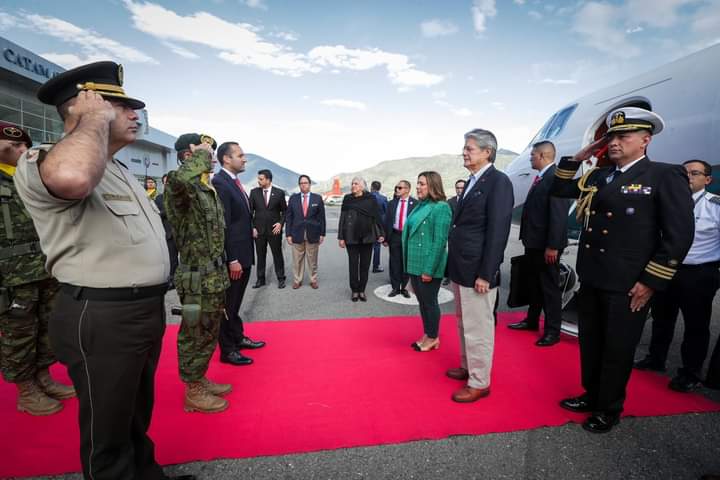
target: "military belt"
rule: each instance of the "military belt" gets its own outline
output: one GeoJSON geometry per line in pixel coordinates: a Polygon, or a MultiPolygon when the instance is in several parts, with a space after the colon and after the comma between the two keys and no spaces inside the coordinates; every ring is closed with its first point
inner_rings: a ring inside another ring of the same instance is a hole
{"type": "Polygon", "coordinates": [[[78,286],[67,284],[60,284],[60,290],[64,293],[71,296],[76,300],[113,301],[130,301],[164,296],[168,289],[167,283],[158,285],[143,287],[113,288],[97,288],[78,286]]]}
{"type": "Polygon", "coordinates": [[[203,274],[207,273],[212,272],[220,268],[225,266],[225,254],[216,258],[210,261],[203,265],[190,266],[186,266],[187,270],[194,272],[198,272],[203,274]]]}
{"type": "Polygon", "coordinates": [[[14,257],[34,253],[42,253],[39,242],[32,242],[30,243],[20,244],[0,249],[0,260],[3,260],[14,257]]]}

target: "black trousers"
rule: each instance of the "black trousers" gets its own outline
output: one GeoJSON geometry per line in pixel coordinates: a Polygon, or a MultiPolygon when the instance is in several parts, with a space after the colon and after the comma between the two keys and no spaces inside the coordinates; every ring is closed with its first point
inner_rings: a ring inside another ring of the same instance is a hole
{"type": "Polygon", "coordinates": [[[349,282],[352,293],[364,292],[368,281],[369,269],[371,259],[373,244],[359,244],[355,245],[346,245],[346,249],[349,257],[349,282]]]}
{"type": "Polygon", "coordinates": [[[558,254],[558,261],[554,264],[549,265],[545,262],[544,249],[533,249],[525,248],[525,254],[527,258],[528,274],[529,297],[530,301],[527,316],[528,322],[534,325],[538,324],[541,311],[545,312],[544,331],[545,336],[559,336],[561,328],[562,318],[561,314],[562,308],[562,293],[559,283],[560,276],[559,263],[562,251],[558,254]]]}
{"type": "Polygon", "coordinates": [[[594,412],[613,414],[618,414],[622,411],[626,393],[626,387],[630,377],[636,348],[640,340],[649,308],[648,304],[639,312],[631,312],[630,307],[630,298],[626,292],[615,292],[582,285],[578,297],[578,326],[582,383],[594,412]]]}
{"type": "Polygon", "coordinates": [[[684,373],[699,378],[709,348],[710,334],[709,326],[711,321],[713,300],[720,285],[720,273],[717,262],[699,265],[680,265],[667,291],[655,293],[651,300],[653,322],[649,353],[654,361],[664,364],[673,338],[678,313],[682,312],[684,324],[684,333],[681,350],[684,373]]]}
{"type": "Polygon", "coordinates": [[[382,244],[376,241],[373,245],[373,255],[372,262],[373,270],[377,270],[380,266],[381,262],[381,254],[382,244]]]}
{"type": "Polygon", "coordinates": [[[154,399],[154,382],[165,326],[164,296],[132,301],[106,301],[78,300],[61,291],[57,296],[49,328],[50,339],[59,361],[67,367],[79,400],[80,450],[84,479],[106,480],[166,479],[154,456],[154,444],[147,434],[151,421],[154,399]]]}
{"type": "Polygon", "coordinates": [[[388,241],[389,251],[389,265],[391,285],[394,290],[398,290],[405,289],[410,277],[404,272],[402,244],[402,233],[394,230],[390,233],[388,241]]]}
{"type": "Polygon", "coordinates": [[[421,277],[416,275],[410,275],[410,280],[413,289],[418,300],[420,312],[423,323],[423,329],[425,334],[431,338],[437,338],[438,334],[441,313],[438,301],[438,294],[442,278],[433,278],[429,283],[422,282],[421,277]]]}
{"type": "Polygon", "coordinates": [[[223,354],[229,354],[230,352],[239,350],[240,344],[244,337],[244,328],[242,319],[239,312],[251,274],[252,266],[244,267],[241,277],[237,280],[230,280],[230,285],[225,293],[225,314],[226,318],[222,319],[219,332],[219,343],[220,349],[223,354]]]}
{"type": "Polygon", "coordinates": [[[282,249],[282,242],[284,238],[282,234],[276,235],[260,235],[255,239],[255,243],[257,256],[257,271],[256,275],[258,281],[265,281],[266,262],[267,250],[268,244],[272,254],[276,276],[279,281],[286,279],[285,274],[284,259],[282,249]]]}

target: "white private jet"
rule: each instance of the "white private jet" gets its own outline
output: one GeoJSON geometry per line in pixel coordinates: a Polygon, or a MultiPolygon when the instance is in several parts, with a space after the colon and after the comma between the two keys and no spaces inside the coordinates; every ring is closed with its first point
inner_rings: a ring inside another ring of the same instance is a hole
{"type": "MultiPolygon", "coordinates": [[[[531,169],[529,157],[532,144],[545,140],[553,142],[557,150],[556,161],[565,156],[571,156],[583,147],[604,135],[607,129],[605,120],[609,112],[617,108],[631,106],[644,108],[658,113],[665,120],[665,130],[649,144],[648,157],[655,161],[678,164],[691,159],[702,159],[713,165],[714,179],[708,190],[720,194],[720,45],[715,45],[662,66],[649,72],[597,91],[570,103],[551,116],[525,149],[505,169],[513,184],[515,203],[514,220],[519,221],[522,207],[536,172],[531,169]]],[[[577,283],[573,268],[563,265],[567,288],[563,300],[565,306],[571,299],[577,283]]],[[[574,203],[568,216],[570,238],[578,239],[581,228],[575,220],[574,203]]],[[[577,329],[572,325],[563,325],[566,331],[573,334],[577,329]]],[[[586,171],[597,162],[593,158],[593,164],[583,164],[582,171],[586,171]]]]}

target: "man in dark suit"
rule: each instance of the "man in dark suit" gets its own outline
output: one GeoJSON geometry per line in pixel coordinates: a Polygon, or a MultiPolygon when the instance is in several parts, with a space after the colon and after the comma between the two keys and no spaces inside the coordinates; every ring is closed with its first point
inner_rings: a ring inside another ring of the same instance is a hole
{"type": "MultiPolygon", "coordinates": [[[[371,195],[373,195],[377,201],[382,223],[385,225],[388,205],[387,199],[380,191],[383,185],[378,181],[371,181],[371,195]]],[[[380,273],[384,271],[381,265],[381,243],[376,242],[373,247],[372,273],[380,273]]]]}
{"type": "Polygon", "coordinates": [[[569,198],[579,198],[577,212],[584,223],[577,260],[577,269],[581,286],[578,296],[579,336],[582,385],[585,391],[581,396],[563,399],[559,406],[571,411],[592,413],[582,427],[593,433],[607,433],[618,423],[623,407],[636,349],[641,337],[653,292],[666,290],[693,242],[694,226],[693,204],[686,171],[683,167],[650,161],[645,154],[652,137],[663,129],[664,123],[657,114],[640,108],[624,107],[611,112],[606,119],[607,135],[579,151],[574,157],[561,159],[556,169],[551,194],[569,198]],[[580,165],[606,147],[611,166],[591,170],[579,179],[573,179],[580,165]]]}
{"type": "Polygon", "coordinates": [[[225,297],[225,320],[221,322],[219,337],[219,342],[221,353],[219,361],[239,366],[252,364],[253,360],[241,354],[239,349],[255,349],[266,345],[261,341],[254,341],[245,335],[243,323],[239,312],[251,273],[251,269],[254,262],[252,228],[249,200],[238,175],[245,170],[246,160],[242,148],[235,142],[225,142],[217,149],[217,156],[223,168],[213,177],[212,182],[223,205],[225,221],[225,253],[230,281],[225,297]]]}
{"type": "Polygon", "coordinates": [[[464,179],[460,179],[455,182],[455,188],[456,196],[452,197],[447,201],[450,206],[454,216],[457,209],[459,198],[461,198],[465,187],[466,182],[464,179]]]}
{"type": "Polygon", "coordinates": [[[266,169],[258,171],[257,179],[259,187],[252,189],[249,200],[253,221],[253,232],[258,260],[257,264],[256,283],[252,288],[258,288],[266,284],[265,270],[266,266],[267,248],[269,244],[272,253],[275,272],[278,280],[278,288],[285,288],[285,280],[284,261],[282,249],[282,232],[287,205],[285,198],[285,192],[281,189],[272,186],[272,172],[266,169]]]}
{"type": "Polygon", "coordinates": [[[488,395],[490,391],[490,379],[493,356],[495,318],[494,314],[500,278],[500,267],[509,236],[514,199],[512,185],[508,177],[493,166],[497,150],[497,141],[491,131],[476,129],[465,134],[465,144],[463,150],[464,167],[471,173],[453,218],[448,241],[448,254],[449,276],[453,283],[461,346],[461,367],[447,370],[447,376],[460,380],[467,380],[467,384],[452,395],[452,399],[457,402],[473,402],[488,395]]]}
{"type": "Polygon", "coordinates": [[[523,209],[519,237],[525,248],[525,255],[527,270],[523,273],[528,276],[529,293],[530,301],[526,319],[518,323],[508,324],[509,328],[519,330],[538,330],[540,313],[544,310],[545,315],[544,334],[536,343],[539,347],[551,346],[559,342],[561,325],[562,295],[559,266],[560,258],[567,243],[567,217],[570,204],[570,200],[548,195],[554,179],[555,146],[550,141],[542,141],[533,145],[530,156],[531,167],[538,172],[528,193],[523,209]]]}
{"type": "Polygon", "coordinates": [[[310,270],[310,286],[314,289],[318,289],[318,278],[317,271],[319,246],[323,243],[326,232],[326,225],[324,204],[321,196],[310,192],[311,184],[310,176],[300,175],[298,182],[300,193],[293,194],[288,201],[288,208],[286,214],[286,235],[288,243],[293,249],[293,273],[294,279],[292,288],[297,289],[301,287],[304,276],[305,258],[310,270]]]}
{"type": "Polygon", "coordinates": [[[389,261],[390,277],[392,289],[388,296],[393,297],[399,294],[406,298],[410,298],[410,293],[407,291],[406,286],[409,280],[409,275],[404,270],[402,244],[402,232],[407,218],[414,208],[417,200],[410,196],[411,184],[406,180],[400,180],[396,185],[394,190],[395,198],[389,202],[387,212],[385,224],[385,232],[387,232],[384,245],[389,247],[389,261]]]}

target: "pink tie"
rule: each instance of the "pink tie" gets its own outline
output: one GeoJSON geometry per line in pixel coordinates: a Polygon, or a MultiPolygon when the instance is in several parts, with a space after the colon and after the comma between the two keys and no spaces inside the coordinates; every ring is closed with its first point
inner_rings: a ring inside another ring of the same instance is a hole
{"type": "Polygon", "coordinates": [[[246,194],[245,193],[243,186],[241,182],[238,178],[235,178],[235,182],[238,187],[239,188],[243,195],[243,197],[248,204],[249,206],[249,201],[246,194]]]}
{"type": "Polygon", "coordinates": [[[303,210],[303,216],[306,217],[307,217],[308,204],[308,195],[303,195],[303,202],[302,206],[303,210]]]}
{"type": "Polygon", "coordinates": [[[539,175],[535,177],[532,185],[533,187],[537,185],[541,181],[541,177],[539,175]]]}
{"type": "Polygon", "coordinates": [[[401,231],[403,230],[404,221],[405,203],[406,200],[401,200],[401,205],[398,222],[398,230],[401,231]]]}

